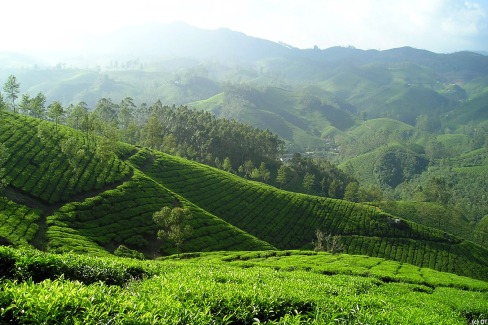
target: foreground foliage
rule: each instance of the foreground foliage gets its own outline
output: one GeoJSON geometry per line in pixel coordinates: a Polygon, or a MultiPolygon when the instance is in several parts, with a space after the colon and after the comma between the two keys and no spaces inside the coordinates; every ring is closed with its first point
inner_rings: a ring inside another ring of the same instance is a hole
{"type": "Polygon", "coordinates": [[[28,250],[16,251],[12,249],[0,248],[0,259],[13,262],[12,273],[1,272],[3,279],[0,283],[0,320],[4,322],[26,323],[143,324],[249,324],[254,323],[283,324],[392,323],[399,324],[457,324],[486,319],[488,312],[488,283],[379,259],[371,259],[371,265],[395,264],[400,269],[405,267],[406,273],[414,275],[432,273],[432,278],[425,277],[423,282],[405,281],[393,274],[390,280],[370,274],[355,273],[370,258],[350,255],[333,256],[325,253],[280,251],[256,252],[196,254],[195,258],[145,262],[127,259],[94,258],[85,256],[43,254],[28,250]],[[94,270],[102,276],[87,279],[77,277],[77,270],[94,270]],[[317,272],[310,268],[314,263],[316,267],[329,266],[329,273],[317,272]],[[110,279],[128,275],[124,282],[115,282],[110,279]],[[46,274],[44,278],[33,278],[33,274],[46,274]],[[352,274],[344,274],[349,263],[352,274]],[[64,264],[66,272],[58,273],[64,264]]]}

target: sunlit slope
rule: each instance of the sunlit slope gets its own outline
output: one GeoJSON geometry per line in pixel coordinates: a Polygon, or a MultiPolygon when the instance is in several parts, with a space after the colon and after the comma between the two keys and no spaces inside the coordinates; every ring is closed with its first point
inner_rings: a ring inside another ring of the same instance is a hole
{"type": "MultiPolygon", "coordinates": [[[[112,190],[107,191],[81,202],[74,202],[63,206],[52,216],[48,217],[47,222],[49,226],[47,233],[50,248],[60,251],[72,251],[89,252],[103,248],[111,252],[120,244],[124,244],[130,247],[144,252],[149,256],[159,255],[159,248],[163,243],[156,240],[157,227],[152,220],[152,214],[164,206],[183,206],[189,208],[192,212],[194,217],[190,223],[194,230],[192,235],[183,246],[184,251],[192,251],[273,249],[272,246],[249,235],[172,193],[137,170],[132,179],[112,190]]],[[[163,249],[170,254],[174,251],[171,243],[166,243],[163,249]]]]}
{"type": "Polygon", "coordinates": [[[239,228],[281,249],[310,248],[316,228],[328,233],[341,235],[348,253],[383,257],[424,267],[485,279],[488,265],[488,251],[470,242],[447,234],[438,230],[395,218],[375,208],[349,202],[282,191],[270,186],[246,180],[228,173],[207,166],[164,154],[157,154],[155,160],[146,173],[154,179],[193,203],[239,228]]]}
{"type": "Polygon", "coordinates": [[[252,88],[236,88],[225,91],[208,99],[195,102],[188,104],[193,108],[210,111],[218,115],[234,118],[262,129],[268,129],[277,134],[301,150],[305,148],[319,148],[324,146],[324,138],[351,128],[357,124],[356,118],[348,112],[340,108],[338,103],[327,105],[329,95],[323,90],[318,97],[314,92],[306,90],[288,90],[276,87],[270,87],[260,90],[252,88]]]}
{"type": "MultiPolygon", "coordinates": [[[[11,156],[4,166],[11,183],[6,192],[8,199],[0,200],[0,236],[6,237],[16,244],[31,244],[39,248],[60,251],[71,251],[104,254],[111,252],[121,244],[143,252],[149,257],[159,256],[162,242],[156,239],[157,229],[151,214],[165,206],[187,206],[193,213],[192,225],[195,233],[183,245],[183,250],[199,251],[220,250],[255,250],[270,249],[274,247],[248,234],[194,205],[154,181],[132,166],[132,161],[136,161],[145,151],[120,143],[117,153],[103,159],[94,151],[95,143],[88,143],[83,133],[59,125],[57,131],[53,123],[3,112],[1,116],[4,128],[0,136],[11,156]],[[83,148],[83,154],[76,158],[62,148],[68,139],[79,148],[83,148]]],[[[173,252],[173,247],[168,243],[162,247],[167,254],[173,252]]]]}

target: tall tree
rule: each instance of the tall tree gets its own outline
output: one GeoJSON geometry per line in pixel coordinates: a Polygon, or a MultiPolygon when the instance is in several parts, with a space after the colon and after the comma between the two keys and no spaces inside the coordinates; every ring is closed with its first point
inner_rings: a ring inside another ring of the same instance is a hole
{"type": "Polygon", "coordinates": [[[153,215],[153,219],[158,226],[162,228],[157,233],[158,238],[162,239],[167,238],[175,243],[178,257],[179,256],[181,244],[191,235],[193,231],[192,227],[187,223],[192,217],[191,212],[185,208],[176,207],[172,209],[168,207],[164,207],[159,211],[155,212],[153,215]]]}
{"type": "Polygon", "coordinates": [[[82,101],[83,102],[80,102],[69,110],[68,110],[66,119],[67,125],[76,129],[81,129],[81,125],[83,124],[83,121],[88,114],[89,112],[88,107],[86,103],[82,101]]]}
{"type": "Polygon", "coordinates": [[[222,169],[228,172],[231,172],[233,168],[232,169],[232,164],[229,157],[225,157],[225,158],[222,165],[222,169]]]}
{"type": "Polygon", "coordinates": [[[21,100],[21,101],[19,104],[19,108],[22,113],[28,116],[31,109],[31,104],[32,100],[28,94],[23,94],[21,100]]]}
{"type": "Polygon", "coordinates": [[[110,98],[101,98],[97,103],[96,107],[94,112],[98,115],[99,118],[102,122],[116,125],[118,123],[117,120],[117,108],[118,108],[116,104],[114,104],[110,98]]]}
{"type": "Polygon", "coordinates": [[[60,119],[64,114],[64,110],[60,103],[58,101],[54,101],[49,107],[49,109],[48,114],[49,118],[53,119],[55,123],[55,129],[57,132],[58,124],[60,119]]]}
{"type": "Polygon", "coordinates": [[[304,177],[303,181],[303,185],[306,190],[308,195],[310,191],[314,184],[315,180],[315,175],[307,172],[304,177]]]}
{"type": "Polygon", "coordinates": [[[360,200],[360,190],[359,183],[357,182],[351,182],[346,185],[346,186],[344,194],[344,200],[346,200],[354,202],[359,202],[360,200]]]}
{"type": "Polygon", "coordinates": [[[284,185],[289,181],[290,173],[290,168],[285,165],[281,165],[278,170],[277,172],[276,183],[278,183],[280,188],[284,185]]]}
{"type": "Polygon", "coordinates": [[[2,93],[0,91],[0,111],[4,110],[8,107],[7,106],[4,100],[2,93]]]}
{"type": "Polygon", "coordinates": [[[242,168],[245,177],[249,177],[251,173],[254,168],[254,164],[251,160],[247,160],[243,163],[242,168]]]}
{"type": "Polygon", "coordinates": [[[99,124],[99,133],[100,137],[96,140],[96,151],[98,155],[102,161],[108,161],[114,154],[119,138],[119,134],[115,126],[110,124],[104,123],[99,124]]]}
{"type": "Polygon", "coordinates": [[[16,112],[16,108],[15,101],[18,97],[20,85],[17,81],[16,77],[14,75],[10,75],[6,81],[3,87],[4,90],[8,99],[10,99],[12,106],[13,111],[16,112]]]}
{"type": "Polygon", "coordinates": [[[46,111],[45,106],[46,102],[46,98],[44,94],[40,92],[35,96],[35,97],[31,99],[31,115],[37,118],[45,118],[46,111]]]}
{"type": "Polygon", "coordinates": [[[118,115],[119,119],[120,127],[123,130],[129,127],[130,122],[134,119],[134,114],[136,107],[131,97],[125,97],[121,102],[119,106],[119,110],[118,115]]]}
{"type": "Polygon", "coordinates": [[[269,181],[270,177],[270,172],[267,168],[265,163],[263,162],[261,162],[259,169],[259,174],[261,179],[266,183],[269,181]]]}

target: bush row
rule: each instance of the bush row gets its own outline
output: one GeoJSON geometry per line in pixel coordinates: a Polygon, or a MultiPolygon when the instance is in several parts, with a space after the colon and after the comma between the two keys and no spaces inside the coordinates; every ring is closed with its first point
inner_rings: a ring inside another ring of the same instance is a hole
{"type": "Polygon", "coordinates": [[[38,227],[37,222],[40,217],[39,212],[30,209],[22,205],[17,204],[9,200],[4,197],[0,197],[0,235],[9,239],[15,244],[20,245],[26,245],[32,240],[37,231],[38,227]]]}

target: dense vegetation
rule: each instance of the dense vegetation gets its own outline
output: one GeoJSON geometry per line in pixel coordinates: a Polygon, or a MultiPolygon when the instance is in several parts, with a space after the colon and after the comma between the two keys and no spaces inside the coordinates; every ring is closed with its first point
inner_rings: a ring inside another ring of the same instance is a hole
{"type": "MultiPolygon", "coordinates": [[[[375,208],[339,200],[288,192],[207,166],[151,150],[119,144],[115,153],[108,155],[109,159],[91,159],[90,162],[100,165],[98,174],[89,176],[103,181],[122,167],[127,173],[126,178],[103,183],[103,187],[94,181],[90,187],[79,187],[79,192],[62,193],[75,201],[61,202],[47,198],[44,194],[22,185],[32,183],[31,178],[38,179],[44,165],[26,167],[31,173],[22,173],[24,180],[22,184],[14,177],[7,194],[11,202],[21,201],[28,206],[23,226],[3,234],[15,242],[20,242],[15,234],[25,232],[26,227],[30,227],[31,244],[58,252],[73,251],[104,255],[117,249],[121,245],[143,253],[149,257],[176,252],[171,242],[156,240],[157,227],[151,216],[164,206],[188,208],[194,216],[189,225],[195,230],[182,247],[183,251],[238,250],[311,248],[316,229],[340,236],[347,253],[384,257],[412,264],[479,278],[486,276],[487,257],[486,250],[463,239],[388,215],[375,208]]],[[[43,143],[35,131],[40,125],[48,128],[56,125],[28,117],[3,112],[2,116],[6,122],[9,139],[6,143],[14,154],[9,157],[5,166],[30,166],[31,156],[27,151],[33,146],[21,141],[14,142],[18,135],[31,132],[30,141],[37,145],[42,153],[43,143]],[[23,130],[22,124],[30,127],[23,130]]],[[[75,173],[77,163],[71,165],[61,150],[68,134],[72,142],[87,143],[86,134],[58,125],[58,131],[51,130],[49,153],[63,164],[72,184],[79,184],[86,173],[75,173]]],[[[95,136],[90,136],[89,150],[97,157],[96,145],[103,140],[95,136]]],[[[6,223],[9,219],[9,212],[2,214],[6,223]]],[[[9,176],[13,175],[15,168],[9,168],[9,176]]],[[[53,177],[61,177],[53,172],[53,177]]]]}
{"type": "Polygon", "coordinates": [[[483,277],[488,264],[486,250],[466,240],[454,237],[443,232],[399,219],[373,208],[349,202],[281,191],[273,187],[251,182],[208,167],[163,154],[156,154],[155,161],[146,173],[175,192],[215,215],[245,231],[281,249],[310,247],[316,229],[321,229],[329,233],[340,235],[348,253],[385,257],[415,265],[477,277],[476,273],[483,277]],[[459,266],[469,264],[478,261],[469,268],[459,266]]]}
{"type": "Polygon", "coordinates": [[[463,324],[486,319],[488,283],[376,258],[308,252],[280,251],[197,254],[182,260],[139,262],[135,260],[70,255],[53,255],[27,250],[0,249],[0,259],[5,266],[0,273],[0,304],[1,302],[0,321],[22,323],[74,323],[97,324],[102,322],[147,324],[154,323],[176,324],[187,323],[229,323],[238,324],[261,323],[278,324],[373,323],[426,324],[463,324]]]}

